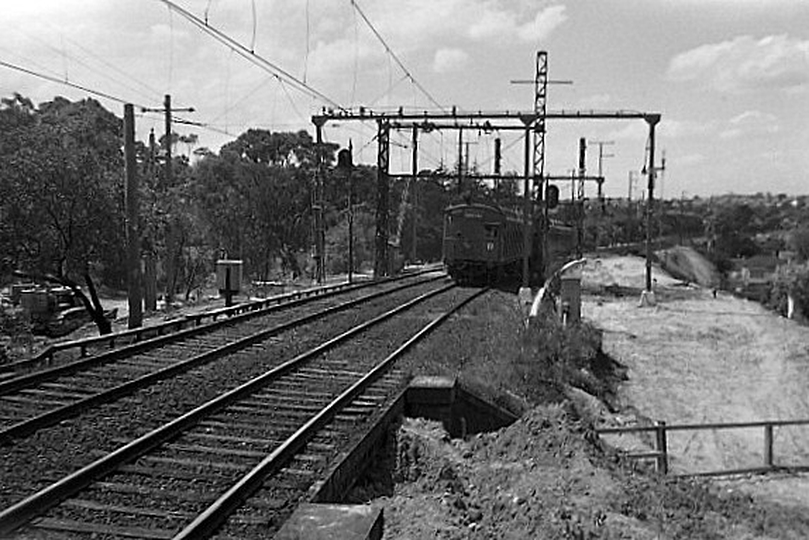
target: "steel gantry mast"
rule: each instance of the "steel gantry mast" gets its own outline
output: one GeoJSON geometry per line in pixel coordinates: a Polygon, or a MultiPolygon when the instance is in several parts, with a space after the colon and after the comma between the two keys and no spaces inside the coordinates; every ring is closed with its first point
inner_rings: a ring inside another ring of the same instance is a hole
{"type": "MultiPolygon", "coordinates": [[[[542,217],[540,225],[541,229],[540,242],[542,268],[537,269],[540,273],[544,274],[548,253],[549,208],[544,202],[547,183],[545,175],[545,149],[547,109],[547,90],[548,84],[573,84],[568,80],[550,81],[548,77],[548,51],[537,51],[534,81],[515,80],[511,83],[522,84],[533,82],[534,86],[534,111],[535,119],[533,131],[533,168],[532,181],[535,200],[539,204],[542,217]]],[[[528,213],[534,215],[534,204],[529,202],[529,187],[525,186],[525,194],[526,232],[525,230],[526,244],[523,265],[523,286],[528,286],[529,280],[529,235],[533,234],[528,223],[529,218],[528,213]]],[[[526,124],[526,147],[529,143],[530,131],[526,124]]],[[[526,183],[529,177],[526,172],[526,183]]]]}
{"type": "Polygon", "coordinates": [[[390,122],[386,117],[381,117],[376,119],[378,127],[377,190],[376,224],[375,239],[375,254],[374,277],[383,277],[390,275],[390,257],[388,252],[389,232],[389,202],[390,182],[389,171],[390,149],[390,122]]]}
{"type": "MultiPolygon", "coordinates": [[[[538,51],[536,59],[534,109],[537,119],[535,127],[533,160],[534,166],[534,184],[543,218],[540,224],[542,228],[540,245],[542,266],[539,271],[544,275],[548,254],[548,244],[547,240],[549,227],[549,210],[548,205],[544,204],[545,192],[545,147],[547,104],[548,68],[547,51],[538,51]]],[[[527,270],[524,269],[523,286],[528,286],[528,280],[527,270]]]]}
{"type": "MultiPolygon", "coordinates": [[[[389,229],[389,195],[391,178],[413,178],[413,171],[403,174],[389,172],[390,159],[390,129],[411,129],[415,138],[418,131],[476,129],[506,131],[522,131],[526,134],[525,157],[526,204],[529,212],[534,208],[529,185],[535,175],[544,181],[544,140],[541,147],[530,143],[530,134],[534,132],[541,116],[542,120],[619,120],[638,119],[646,121],[650,130],[650,138],[654,139],[654,127],[660,120],[660,114],[626,110],[612,111],[533,111],[463,112],[453,108],[452,112],[405,112],[401,108],[396,112],[376,112],[361,106],[358,110],[335,109],[324,109],[321,114],[312,116],[312,121],[319,131],[329,121],[376,121],[378,128],[377,141],[378,145],[377,164],[377,195],[374,273],[376,277],[389,275],[391,270],[388,251],[389,229]],[[541,163],[532,159],[532,148],[535,157],[541,149],[541,163]],[[537,173],[537,166],[541,166],[540,173],[537,173]]],[[[649,192],[652,193],[654,181],[652,172],[649,179],[649,192]]],[[[495,175],[475,175],[475,178],[500,178],[495,175]]],[[[652,145],[650,162],[654,164],[654,146],[652,145]]],[[[529,251],[524,257],[530,257],[529,251]]]]}

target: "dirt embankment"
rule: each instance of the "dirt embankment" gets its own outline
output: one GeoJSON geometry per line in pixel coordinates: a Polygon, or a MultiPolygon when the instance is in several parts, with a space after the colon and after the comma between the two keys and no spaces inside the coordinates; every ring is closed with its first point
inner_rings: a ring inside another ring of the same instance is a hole
{"type": "MultiPolygon", "coordinates": [[[[720,292],[715,299],[709,290],[693,286],[683,287],[656,268],[658,304],[652,308],[638,308],[637,297],[612,298],[594,294],[586,296],[583,309],[588,319],[604,330],[604,348],[607,353],[627,366],[629,379],[622,389],[622,399],[626,406],[649,418],[673,423],[719,423],[770,420],[809,419],[809,401],[805,395],[809,382],[809,329],[770,312],[758,304],[720,292]]],[[[668,435],[674,472],[689,473],[761,466],[764,462],[763,428],[730,430],[673,432],[668,435]]],[[[767,495],[773,500],[809,507],[809,478],[795,474],[735,481],[732,487],[767,495]]],[[[605,259],[585,272],[585,289],[591,291],[599,290],[606,279],[628,288],[640,289],[644,281],[643,260],[629,258],[605,259]]],[[[809,426],[776,429],[774,435],[775,463],[779,465],[809,466],[809,426]]]]}
{"type": "MultiPolygon", "coordinates": [[[[644,280],[644,260],[620,257],[591,261],[585,272],[584,317],[603,330],[604,348],[627,368],[628,377],[619,394],[624,411],[612,411],[578,391],[577,406],[571,401],[534,407],[512,426],[494,433],[473,436],[465,440],[450,440],[439,424],[409,419],[399,431],[397,451],[391,455],[386,486],[374,503],[385,507],[386,538],[507,539],[529,538],[736,539],[809,538],[809,519],[799,501],[762,495],[773,483],[750,478],[731,482],[658,476],[650,467],[629,462],[593,432],[594,422],[629,423],[641,416],[677,422],[747,420],[794,411],[784,407],[794,392],[777,393],[785,384],[796,391],[801,385],[783,359],[800,357],[803,344],[790,342],[802,333],[789,322],[778,320],[754,304],[690,286],[655,269],[657,306],[639,308],[639,299],[644,280]]],[[[509,322],[507,312],[491,305],[466,317],[457,343],[443,344],[440,365],[441,372],[489,374],[489,382],[509,368],[502,358],[520,354],[519,316],[509,322]]],[[[744,434],[726,443],[714,434],[704,440],[672,437],[673,467],[681,473],[691,467],[738,466],[739,447],[752,448],[754,461],[763,444],[744,434]]],[[[777,434],[776,456],[797,458],[786,442],[799,440],[777,434]]],[[[365,502],[374,488],[364,485],[354,502],[365,502]]]]}

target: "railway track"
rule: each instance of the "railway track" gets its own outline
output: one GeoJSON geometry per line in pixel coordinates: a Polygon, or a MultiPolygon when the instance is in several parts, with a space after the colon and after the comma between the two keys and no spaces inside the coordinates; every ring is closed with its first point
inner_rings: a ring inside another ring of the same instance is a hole
{"type": "Polygon", "coordinates": [[[401,390],[404,376],[394,363],[453,312],[482,292],[462,291],[450,284],[428,291],[370,319],[365,320],[279,364],[244,383],[131,440],[116,440],[117,447],[111,451],[99,448],[97,459],[0,512],[0,535],[19,538],[177,538],[265,538],[274,533],[335,457],[366,427],[401,390]]]}
{"type": "MultiPolygon", "coordinates": [[[[228,324],[227,319],[234,317],[247,316],[254,312],[263,312],[306,303],[321,299],[407,281],[441,271],[437,266],[378,280],[339,284],[294,291],[260,300],[241,303],[234,306],[188,314],[158,324],[145,326],[111,334],[55,343],[30,358],[0,365],[0,381],[41,369],[46,369],[92,355],[100,354],[116,349],[177,333],[173,338],[181,338],[189,332],[182,332],[202,325],[212,326],[228,324]]],[[[166,342],[169,338],[160,341],[166,342]]]]}
{"type": "Polygon", "coordinates": [[[440,277],[407,280],[403,283],[388,283],[383,287],[358,296],[362,289],[340,290],[253,310],[221,320],[145,340],[114,350],[60,364],[51,368],[23,374],[0,382],[0,445],[16,438],[28,436],[37,430],[53,425],[92,407],[118,399],[135,391],[190,370],[322,317],[366,303],[386,295],[434,281],[440,277]],[[351,292],[355,297],[345,299],[351,292]]]}
{"type": "Polygon", "coordinates": [[[201,404],[279,365],[285,361],[352,326],[428,290],[432,290],[446,281],[439,280],[398,290],[390,290],[385,294],[345,309],[338,309],[327,315],[319,317],[314,315],[321,310],[312,305],[301,306],[304,312],[285,310],[280,314],[284,324],[298,318],[295,314],[312,316],[311,320],[300,326],[294,326],[245,346],[239,347],[216,359],[134,390],[120,397],[75,411],[73,415],[50,426],[41,426],[27,434],[8,439],[0,447],[0,508],[11,505],[40,489],[54,478],[63,476],[79,469],[93,460],[88,450],[111,451],[119,446],[121,438],[134,439],[162,424],[171,421],[201,404]]]}

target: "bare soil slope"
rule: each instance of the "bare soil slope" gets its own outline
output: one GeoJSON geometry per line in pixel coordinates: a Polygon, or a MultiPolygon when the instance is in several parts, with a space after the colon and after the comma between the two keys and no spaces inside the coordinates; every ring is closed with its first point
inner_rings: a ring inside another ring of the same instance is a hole
{"type": "MultiPolygon", "coordinates": [[[[638,308],[644,277],[644,261],[629,257],[591,261],[586,270],[584,316],[603,328],[607,350],[629,367],[629,379],[621,395],[627,410],[615,415],[595,401],[577,390],[577,399],[534,407],[512,426],[493,433],[451,441],[439,424],[409,419],[398,432],[389,485],[373,500],[374,487],[365,483],[351,500],[382,505],[385,511],[386,539],[442,538],[447,539],[619,539],[719,538],[740,539],[809,538],[809,516],[793,499],[753,496],[745,490],[756,484],[758,494],[775,484],[746,479],[731,482],[658,476],[648,467],[631,463],[594,434],[592,410],[605,423],[630,423],[644,416],[672,421],[750,419],[777,411],[779,381],[798,389],[799,382],[786,381],[787,369],[780,359],[787,350],[800,357],[801,344],[788,345],[787,334],[770,335],[761,325],[800,335],[800,329],[752,304],[724,296],[714,300],[710,291],[689,287],[655,268],[658,307],[638,308]]],[[[422,355],[424,364],[416,372],[489,375],[486,381],[498,381],[496,374],[508,370],[506,358],[520,352],[520,316],[505,297],[471,309],[452,339],[444,337],[422,355]]],[[[711,436],[708,441],[674,441],[676,470],[734,464],[739,446],[760,452],[761,441],[743,435],[726,444],[711,436]]],[[[778,434],[777,457],[797,457],[778,434]]]]}
{"type": "MultiPolygon", "coordinates": [[[[637,296],[609,297],[602,294],[605,283],[614,282],[629,290],[641,290],[645,274],[644,260],[637,258],[604,258],[584,271],[584,316],[604,331],[604,350],[627,367],[629,379],[622,389],[623,403],[640,415],[670,423],[740,422],[764,420],[809,418],[809,401],[805,390],[809,385],[809,329],[766,310],[758,304],[720,292],[715,299],[709,289],[679,286],[659,269],[655,269],[657,306],[640,309],[637,296]]],[[[698,472],[759,466],[763,464],[763,429],[755,429],[669,433],[669,447],[673,454],[672,466],[675,472],[698,472]]],[[[737,482],[739,487],[767,495],[776,500],[809,506],[809,478],[796,474],[737,482]]],[[[775,462],[780,465],[809,465],[809,426],[775,429],[775,462]]]]}
{"type": "Polygon", "coordinates": [[[706,287],[717,287],[720,281],[719,275],[714,266],[691,247],[683,246],[674,246],[674,247],[656,252],[657,256],[666,272],[675,277],[706,287]]]}

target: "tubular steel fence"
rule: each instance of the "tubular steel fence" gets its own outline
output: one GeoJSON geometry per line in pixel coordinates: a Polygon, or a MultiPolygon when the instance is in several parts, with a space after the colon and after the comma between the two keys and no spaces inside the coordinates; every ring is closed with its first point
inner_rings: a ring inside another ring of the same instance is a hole
{"type": "Polygon", "coordinates": [[[774,420],[747,422],[690,424],[667,425],[663,420],[648,426],[614,427],[599,428],[595,430],[599,434],[654,433],[654,450],[646,452],[627,452],[626,456],[633,459],[654,459],[656,463],[656,470],[662,474],[669,474],[669,467],[668,433],[675,431],[703,431],[748,428],[763,428],[763,466],[757,467],[741,468],[684,474],[683,476],[717,476],[738,474],[759,473],[782,469],[799,470],[809,470],[809,464],[801,466],[781,466],[776,463],[774,451],[774,428],[779,427],[809,425],[809,419],[798,420],[774,420]]]}

